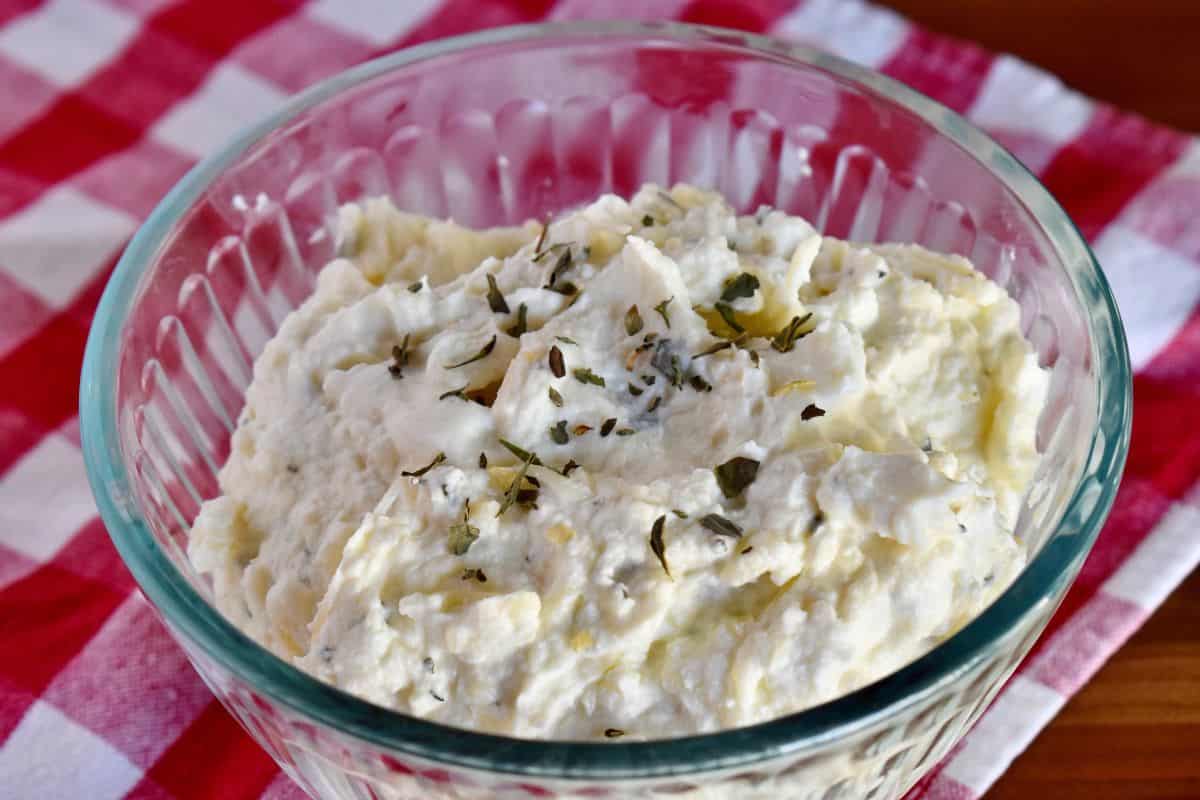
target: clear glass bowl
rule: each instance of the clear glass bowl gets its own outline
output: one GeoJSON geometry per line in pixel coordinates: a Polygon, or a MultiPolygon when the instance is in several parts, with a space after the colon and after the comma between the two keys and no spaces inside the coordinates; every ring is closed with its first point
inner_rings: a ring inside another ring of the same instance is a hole
{"type": "Polygon", "coordinates": [[[87,469],[105,524],[132,573],[212,690],[295,781],[315,797],[390,798],[572,797],[896,798],[961,737],[1029,649],[1080,568],[1112,501],[1127,449],[1131,372],[1117,311],[1101,272],[1071,221],[1036,180],[1005,151],[951,111],[884,77],[812,50],[735,32],[671,25],[637,26],[619,23],[509,28],[423,45],[358,67],[307,91],[192,170],[156,209],[126,251],[102,299],[88,344],[80,396],[87,469]],[[256,355],[334,252],[331,221],[340,202],[386,193],[405,209],[482,226],[515,223],[578,204],[604,192],[630,193],[644,181],[685,181],[721,190],[743,211],[765,202],[807,217],[829,234],[861,241],[911,241],[967,256],[1018,298],[1026,331],[1054,377],[1038,433],[1046,457],[1019,520],[1019,533],[1035,556],[1013,585],[984,613],[930,653],[883,680],[816,708],[752,727],[652,743],[532,742],[472,733],[389,712],[329,687],[276,658],[229,624],[209,603],[210,588],[190,567],[183,548],[200,500],[211,497],[256,355]]]}

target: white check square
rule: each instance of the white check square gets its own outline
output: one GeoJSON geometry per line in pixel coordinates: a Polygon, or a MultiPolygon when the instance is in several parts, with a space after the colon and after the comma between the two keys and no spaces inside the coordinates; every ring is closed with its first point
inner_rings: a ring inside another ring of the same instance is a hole
{"type": "Polygon", "coordinates": [[[441,4],[441,0],[409,0],[399,3],[388,0],[359,0],[349,3],[339,0],[319,0],[307,8],[307,13],[310,17],[330,26],[377,45],[390,44],[424,19],[441,4]]]}
{"type": "Polygon", "coordinates": [[[975,100],[966,114],[975,123],[988,130],[1011,131],[1034,134],[1060,147],[1070,142],[1083,130],[1091,116],[1092,104],[1080,94],[1066,89],[1058,79],[1030,65],[1010,56],[999,56],[994,61],[975,100]]]}
{"type": "Polygon", "coordinates": [[[1172,339],[1187,320],[1200,299],[1200,265],[1119,223],[1114,223],[1105,230],[1094,245],[1094,252],[1112,287],[1126,331],[1132,364],[1135,370],[1142,368],[1172,339]]]}
{"type": "Polygon", "coordinates": [[[153,139],[194,157],[202,158],[214,151],[239,131],[260,120],[280,106],[287,96],[272,85],[233,63],[227,62],[217,67],[199,90],[173,107],[153,128],[153,139]]]}
{"type": "Polygon", "coordinates": [[[5,796],[35,798],[88,798],[92,800],[115,800],[122,797],[137,784],[142,772],[101,738],[60,712],[48,703],[38,701],[29,710],[0,750],[0,774],[3,778],[5,796]]]}
{"type": "Polygon", "coordinates": [[[63,437],[50,435],[46,437],[0,478],[0,541],[14,550],[40,562],[47,561],[88,521],[97,514],[85,473],[81,452],[63,437]]]}
{"type": "Polygon", "coordinates": [[[784,16],[773,27],[771,33],[782,38],[798,40],[857,63],[873,67],[883,64],[901,47],[911,27],[900,17],[887,10],[868,5],[858,0],[807,0],[799,9],[784,16]]]}
{"type": "Polygon", "coordinates": [[[136,228],[136,222],[130,215],[92,199],[74,189],[64,186],[50,190],[30,206],[0,222],[0,268],[52,306],[61,307],[69,303],[77,293],[116,252],[136,228]]]}
{"type": "Polygon", "coordinates": [[[62,86],[73,86],[83,81],[92,72],[115,57],[133,37],[138,29],[138,21],[134,17],[106,4],[76,0],[53,0],[41,8],[0,29],[0,54],[16,62],[62,86]]]}

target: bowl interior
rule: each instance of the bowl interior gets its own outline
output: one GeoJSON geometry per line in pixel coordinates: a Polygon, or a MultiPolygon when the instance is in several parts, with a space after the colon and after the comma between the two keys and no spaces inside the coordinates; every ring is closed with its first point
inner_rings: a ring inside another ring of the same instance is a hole
{"type": "MultiPolygon", "coordinates": [[[[255,357],[285,315],[311,292],[316,272],[335,254],[333,219],[340,203],[386,193],[403,209],[479,226],[517,223],[583,203],[606,191],[629,196],[642,182],[688,182],[720,190],[744,213],[765,203],[808,218],[827,234],[859,241],[911,242],[966,256],[1018,299],[1025,330],[1054,379],[1038,433],[1044,459],[1021,514],[1019,533],[1031,551],[1054,559],[1026,575],[975,624],[960,653],[943,644],[870,704],[844,697],[823,730],[889,706],[905,692],[930,691],[1073,577],[1111,498],[1129,424],[1121,386],[1129,374],[1119,327],[1099,271],[1062,212],[1012,158],[947,110],[885,79],[815,53],[736,34],[670,27],[639,29],[611,27],[546,28],[534,36],[518,32],[423,48],[365,66],[302,96],[192,173],[158,209],[122,261],[96,321],[85,375],[84,420],[89,466],[111,532],[144,588],[174,626],[236,671],[252,671],[244,655],[221,655],[234,633],[200,599],[211,595],[184,555],[188,530],[202,500],[213,496],[255,357]]],[[[282,676],[292,670],[262,651],[260,668],[282,676]]]]}

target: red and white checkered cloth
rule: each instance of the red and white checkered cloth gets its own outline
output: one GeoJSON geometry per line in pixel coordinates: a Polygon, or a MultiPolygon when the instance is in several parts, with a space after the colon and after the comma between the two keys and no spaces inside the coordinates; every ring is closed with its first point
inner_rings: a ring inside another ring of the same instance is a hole
{"type": "Polygon", "coordinates": [[[365,0],[300,3],[199,0],[0,0],[0,794],[5,798],[284,798],[302,795],[211,697],[141,598],[100,524],[84,475],[77,425],[77,391],[82,349],[96,301],[126,240],[155,203],[195,160],[298,89],[367,58],[416,42],[501,24],[582,17],[671,18],[754,30],[819,46],[885,72],[944,102],[984,128],[1036,171],[1091,240],[1114,288],[1128,329],[1136,375],[1133,445],[1115,509],[1079,579],[1033,654],[962,745],[912,792],[914,799],[979,797],[1072,695],[1200,561],[1200,225],[1200,142],[1079,96],[1023,62],[919,30],[894,14],[851,0],[365,0]]]}

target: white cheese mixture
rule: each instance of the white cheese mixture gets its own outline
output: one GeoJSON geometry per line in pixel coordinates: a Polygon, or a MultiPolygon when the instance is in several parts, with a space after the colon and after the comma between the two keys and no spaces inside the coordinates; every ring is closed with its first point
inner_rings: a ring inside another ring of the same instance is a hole
{"type": "Polygon", "coordinates": [[[323,268],[314,294],[288,318],[258,360],[216,499],[203,505],[188,547],[196,568],[212,578],[219,609],[255,639],[311,674],[376,703],[464,728],[547,739],[660,738],[745,725],[803,709],[873,681],[925,652],[981,611],[1024,566],[1024,550],[1012,533],[1020,501],[1038,462],[1034,432],[1049,380],[1020,331],[1018,305],[964,259],[903,245],[861,246],[821,236],[805,221],[768,208],[740,217],[717,195],[680,184],[669,192],[646,186],[630,202],[611,195],[543,226],[478,231],[402,213],[382,198],[342,209],[342,256],[323,268]]]}

